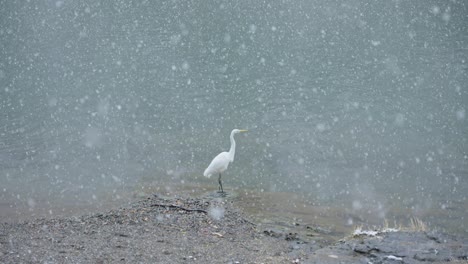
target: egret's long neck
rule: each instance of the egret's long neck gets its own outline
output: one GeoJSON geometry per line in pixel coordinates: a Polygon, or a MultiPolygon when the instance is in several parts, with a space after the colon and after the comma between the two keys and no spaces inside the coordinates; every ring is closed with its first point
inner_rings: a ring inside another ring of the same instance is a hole
{"type": "Polygon", "coordinates": [[[229,152],[230,161],[233,162],[235,154],[236,143],[235,142],[234,137],[234,133],[231,133],[230,137],[231,145],[229,152]]]}

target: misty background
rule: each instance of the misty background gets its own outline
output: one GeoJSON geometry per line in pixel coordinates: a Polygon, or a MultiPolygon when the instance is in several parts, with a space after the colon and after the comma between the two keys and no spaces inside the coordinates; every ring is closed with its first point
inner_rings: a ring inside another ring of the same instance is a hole
{"type": "Polygon", "coordinates": [[[217,180],[202,178],[203,171],[216,154],[229,148],[229,133],[233,128],[248,129],[248,133],[237,136],[236,159],[223,178],[226,189],[249,189],[261,192],[291,192],[316,205],[325,204],[361,212],[370,210],[386,220],[390,206],[415,215],[433,210],[446,210],[445,219],[467,233],[468,201],[468,124],[466,116],[468,97],[468,6],[464,0],[440,1],[305,1],[67,1],[4,1],[0,3],[0,202],[6,208],[34,208],[56,205],[99,204],[105,197],[118,200],[125,193],[147,184],[166,186],[201,183],[217,189],[217,180]]]}

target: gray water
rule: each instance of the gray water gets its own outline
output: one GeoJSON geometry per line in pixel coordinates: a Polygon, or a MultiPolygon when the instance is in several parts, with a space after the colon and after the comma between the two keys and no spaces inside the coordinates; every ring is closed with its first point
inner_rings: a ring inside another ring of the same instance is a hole
{"type": "Polygon", "coordinates": [[[207,180],[202,177],[202,172],[216,154],[229,148],[229,133],[233,128],[248,129],[248,133],[237,136],[237,157],[224,176],[224,187],[266,192],[291,193],[312,204],[339,207],[354,215],[373,213],[382,219],[391,219],[394,212],[424,218],[427,212],[443,212],[435,227],[458,226],[461,231],[468,232],[468,155],[466,110],[468,99],[468,5],[464,0],[442,1],[279,1],[5,1],[0,1],[0,201],[11,209],[28,207],[31,212],[40,207],[100,203],[107,198],[116,199],[142,185],[172,186],[199,183],[217,188],[216,179],[207,180]]]}

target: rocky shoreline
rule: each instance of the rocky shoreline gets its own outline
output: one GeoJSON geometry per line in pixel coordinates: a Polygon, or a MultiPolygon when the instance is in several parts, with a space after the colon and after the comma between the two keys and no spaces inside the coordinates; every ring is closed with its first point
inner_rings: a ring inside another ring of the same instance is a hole
{"type": "MultiPolygon", "coordinates": [[[[468,239],[451,237],[447,235],[425,232],[400,231],[365,233],[352,235],[332,244],[304,238],[296,234],[272,229],[266,229],[250,220],[233,202],[222,198],[166,198],[152,196],[124,208],[84,216],[47,219],[38,219],[22,223],[0,223],[0,263],[174,263],[417,263],[468,263],[468,239]]],[[[317,226],[317,233],[322,230],[317,226]]]]}

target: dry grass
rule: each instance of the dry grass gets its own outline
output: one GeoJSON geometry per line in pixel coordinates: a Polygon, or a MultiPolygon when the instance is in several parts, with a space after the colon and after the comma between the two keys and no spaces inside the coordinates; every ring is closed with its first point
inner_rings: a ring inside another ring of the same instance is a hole
{"type": "Polygon", "coordinates": [[[381,233],[394,232],[400,231],[407,232],[424,232],[428,230],[427,224],[417,217],[412,217],[410,221],[409,225],[406,226],[399,223],[394,222],[393,225],[390,225],[388,220],[385,218],[383,225],[378,227],[366,228],[362,225],[355,226],[352,236],[361,236],[359,235],[375,236],[381,233]]]}
{"type": "Polygon", "coordinates": [[[409,227],[410,231],[423,232],[427,231],[428,229],[426,224],[421,220],[418,218],[414,217],[410,219],[410,225],[409,227]]]}

